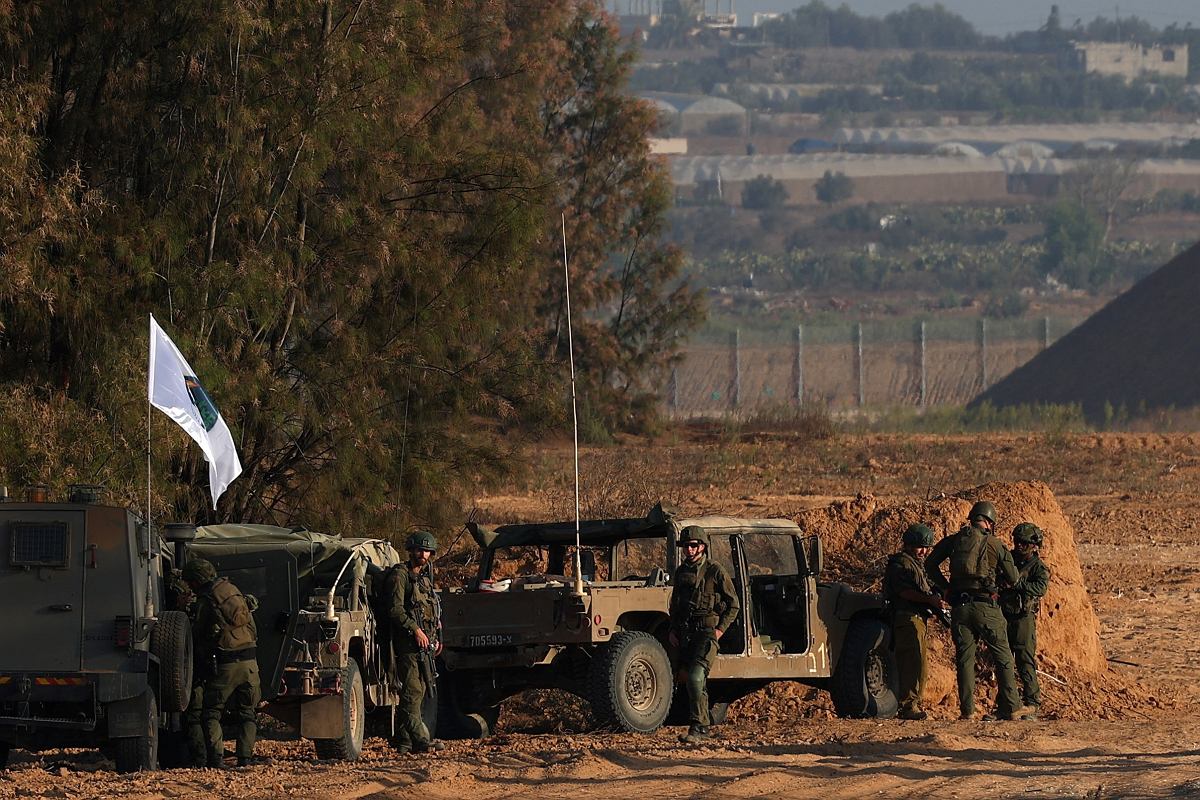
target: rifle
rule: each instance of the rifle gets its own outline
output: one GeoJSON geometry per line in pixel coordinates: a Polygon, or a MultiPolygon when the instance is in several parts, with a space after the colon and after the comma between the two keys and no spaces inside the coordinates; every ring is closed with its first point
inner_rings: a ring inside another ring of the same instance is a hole
{"type": "Polygon", "coordinates": [[[426,687],[426,693],[434,685],[438,676],[436,665],[435,654],[437,650],[437,644],[440,639],[440,623],[441,615],[440,600],[433,588],[432,564],[427,564],[426,568],[433,599],[435,618],[434,625],[427,624],[422,607],[418,604],[414,604],[413,615],[415,621],[420,629],[425,632],[429,639],[429,646],[421,650],[419,654],[419,668],[426,687]]]}

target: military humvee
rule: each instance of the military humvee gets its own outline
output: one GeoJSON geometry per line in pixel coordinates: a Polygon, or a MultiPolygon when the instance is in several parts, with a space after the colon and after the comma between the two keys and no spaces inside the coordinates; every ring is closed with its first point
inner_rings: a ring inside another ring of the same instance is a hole
{"type": "MultiPolygon", "coordinates": [[[[388,542],[373,539],[349,538],[264,525],[214,525],[199,527],[187,553],[211,560],[220,575],[229,578],[242,592],[256,596],[257,652],[262,683],[263,711],[294,727],[301,737],[313,740],[319,758],[355,760],[361,755],[369,715],[382,728],[390,728],[400,696],[387,639],[388,621],[378,619],[372,604],[372,580],[402,559],[388,542]]],[[[432,730],[436,727],[436,697],[427,698],[426,719],[432,730]]]]}
{"type": "Polygon", "coordinates": [[[710,533],[710,555],[729,570],[741,599],[742,613],[722,638],[708,684],[715,722],[720,722],[729,703],[773,680],[795,680],[829,690],[838,714],[853,717],[891,717],[897,712],[894,658],[879,596],[855,591],[843,584],[817,582],[822,568],[821,542],[787,519],[681,518],[656,506],[645,519],[596,520],[581,522],[583,597],[575,596],[567,555],[575,540],[575,523],[504,525],[492,531],[473,524],[470,531],[483,549],[478,574],[468,587],[446,591],[443,598],[444,650],[442,737],[486,736],[494,728],[501,700],[526,688],[562,688],[589,700],[599,726],[634,732],[651,732],[667,722],[678,693],[667,644],[669,577],[680,557],[675,543],[682,528],[696,524],[710,533]]]}
{"type": "Polygon", "coordinates": [[[48,502],[45,487],[33,487],[26,502],[9,502],[0,495],[0,605],[6,616],[0,635],[0,763],[6,763],[11,747],[99,746],[111,752],[121,772],[156,768],[160,731],[178,734],[190,695],[192,676],[191,630],[185,613],[164,609],[164,574],[168,574],[173,556],[137,515],[125,509],[97,504],[97,487],[72,486],[67,502],[48,502]]]}

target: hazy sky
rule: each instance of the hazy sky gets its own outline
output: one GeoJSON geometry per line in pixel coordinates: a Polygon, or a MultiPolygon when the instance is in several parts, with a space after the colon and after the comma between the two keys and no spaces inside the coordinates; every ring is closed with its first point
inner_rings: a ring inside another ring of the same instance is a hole
{"type": "MultiPolygon", "coordinates": [[[[1138,16],[1160,29],[1176,21],[1181,26],[1190,21],[1193,27],[1200,27],[1200,0],[1122,0],[1118,3],[1095,0],[1066,0],[1058,3],[1064,26],[1071,26],[1078,17],[1086,22],[1098,16],[1115,17],[1118,5],[1120,16],[1138,16]]],[[[1053,0],[940,0],[943,6],[965,17],[984,33],[1001,35],[1019,30],[1032,30],[1044,23],[1053,0]]],[[[836,7],[844,3],[859,14],[880,15],[909,6],[916,0],[823,0],[828,5],[836,7]]],[[[753,11],[785,11],[807,4],[808,0],[733,0],[735,10],[747,23],[753,11]]],[[[933,5],[936,0],[921,0],[921,5],[933,5]]],[[[728,0],[719,0],[723,9],[728,0]]]]}

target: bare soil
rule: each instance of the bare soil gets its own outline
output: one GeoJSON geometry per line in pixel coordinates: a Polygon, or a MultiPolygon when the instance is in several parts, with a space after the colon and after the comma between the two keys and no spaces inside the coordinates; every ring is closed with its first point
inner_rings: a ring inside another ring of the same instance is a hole
{"type": "MultiPolygon", "coordinates": [[[[517,699],[506,707],[500,734],[482,742],[451,742],[445,752],[431,757],[395,757],[382,739],[370,740],[363,760],[354,764],[315,762],[311,745],[281,737],[262,740],[258,751],[275,762],[249,771],[183,770],[119,777],[102,755],[80,751],[14,752],[0,797],[155,797],[496,798],[519,796],[822,797],[1182,797],[1200,793],[1200,728],[1194,720],[1200,696],[1193,677],[1200,636],[1200,541],[1195,504],[1200,492],[1200,436],[1135,434],[934,436],[869,435],[814,441],[785,433],[735,434],[714,431],[680,431],[657,443],[638,440],[582,453],[586,509],[642,514],[650,498],[664,497],[691,514],[714,511],[753,516],[787,515],[824,530],[831,543],[831,570],[872,581],[873,554],[888,549],[887,534],[914,514],[948,527],[976,493],[997,493],[1004,531],[1031,514],[1051,533],[1060,601],[1073,598],[1070,626],[1044,620],[1047,720],[1013,723],[959,722],[942,702],[929,722],[834,720],[825,694],[793,684],[775,684],[736,704],[713,745],[693,748],[677,743],[678,727],[643,736],[589,732],[585,705],[551,693],[517,699]],[[1082,638],[1073,646],[1067,634],[1074,628],[1082,638]]],[[[534,455],[528,484],[477,498],[479,519],[497,522],[562,516],[569,507],[570,450],[549,446],[534,455]]],[[[469,570],[462,540],[441,566],[447,576],[469,570]]],[[[948,644],[939,633],[933,659],[944,666],[948,644]]]]}

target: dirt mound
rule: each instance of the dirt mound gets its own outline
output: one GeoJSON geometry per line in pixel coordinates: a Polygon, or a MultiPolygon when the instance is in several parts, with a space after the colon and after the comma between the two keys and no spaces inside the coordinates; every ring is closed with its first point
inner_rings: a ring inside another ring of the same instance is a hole
{"type": "MultiPolygon", "coordinates": [[[[827,577],[878,591],[888,556],[899,548],[900,533],[912,522],[928,523],[940,536],[952,534],[962,525],[974,500],[992,500],[1001,516],[998,527],[1002,539],[1010,543],[1011,529],[1021,521],[1035,522],[1046,534],[1041,554],[1051,571],[1051,584],[1040,608],[1038,624],[1039,668],[1042,672],[1043,712],[1050,716],[1076,719],[1106,717],[1160,702],[1109,669],[1100,641],[1098,621],[1085,588],[1073,531],[1049,487],[1039,482],[985,484],[955,496],[888,505],[867,494],[819,509],[798,510],[790,514],[807,533],[820,534],[825,545],[827,577]]],[[[932,629],[930,677],[926,700],[941,707],[939,716],[950,716],[956,712],[953,648],[947,631],[936,625],[932,629]]],[[[787,705],[772,694],[787,690],[776,689],[748,699],[739,713],[768,717],[787,705]]],[[[980,664],[980,694],[995,687],[990,667],[980,664]]],[[[807,690],[797,685],[790,690],[794,697],[807,697],[807,690]]],[[[828,710],[814,706],[811,713],[822,715],[828,710]]]]}
{"type": "Polygon", "coordinates": [[[1200,290],[1200,245],[1191,247],[1113,301],[1046,350],[976,398],[972,405],[987,401],[997,406],[1080,403],[1090,418],[1102,418],[1105,404],[1134,413],[1144,408],[1188,407],[1200,404],[1200,363],[1193,356],[1193,344],[1200,335],[1200,315],[1195,315],[1192,305],[1200,290]]]}

